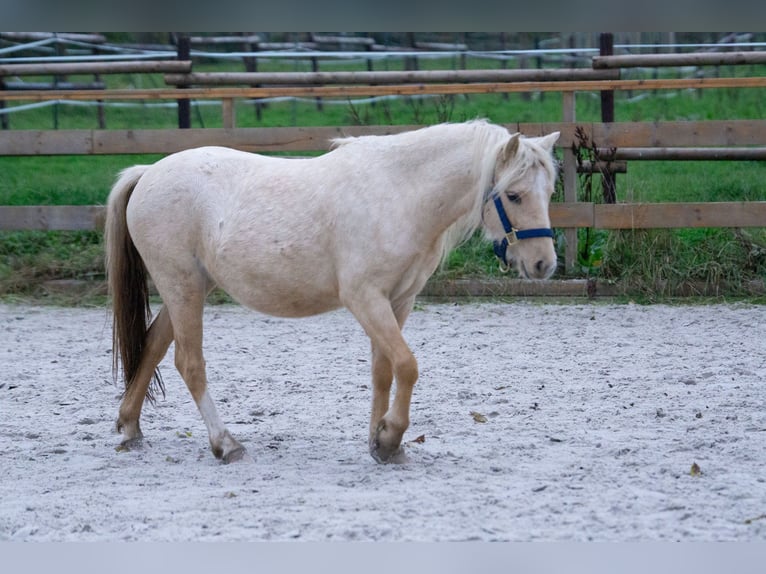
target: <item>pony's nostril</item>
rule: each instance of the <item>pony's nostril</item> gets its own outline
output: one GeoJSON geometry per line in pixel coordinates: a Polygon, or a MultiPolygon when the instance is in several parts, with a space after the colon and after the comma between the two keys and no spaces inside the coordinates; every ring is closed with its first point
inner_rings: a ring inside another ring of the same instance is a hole
{"type": "Polygon", "coordinates": [[[534,267],[536,276],[538,277],[545,278],[552,274],[553,270],[553,266],[546,261],[541,259],[542,260],[537,261],[534,267]]]}

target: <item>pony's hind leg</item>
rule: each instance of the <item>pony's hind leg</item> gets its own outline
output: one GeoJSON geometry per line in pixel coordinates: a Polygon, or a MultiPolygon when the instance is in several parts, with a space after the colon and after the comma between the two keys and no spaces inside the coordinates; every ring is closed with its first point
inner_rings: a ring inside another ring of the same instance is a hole
{"type": "Polygon", "coordinates": [[[208,431],[211,449],[215,457],[226,463],[237,461],[246,457],[246,449],[232,437],[220,418],[207,386],[205,363],[202,350],[202,330],[204,301],[207,290],[196,291],[192,293],[186,293],[174,303],[172,299],[164,299],[169,309],[174,330],[175,348],[175,365],[185,382],[199,410],[208,431]]]}
{"type": "Polygon", "coordinates": [[[159,363],[164,357],[173,338],[173,329],[167,309],[164,305],[155,317],[148,330],[146,342],[138,371],[131,381],[127,382],[125,392],[123,396],[116,425],[117,431],[122,433],[121,448],[130,448],[139,445],[142,438],[139,422],[142,407],[150,384],[159,363]]]}

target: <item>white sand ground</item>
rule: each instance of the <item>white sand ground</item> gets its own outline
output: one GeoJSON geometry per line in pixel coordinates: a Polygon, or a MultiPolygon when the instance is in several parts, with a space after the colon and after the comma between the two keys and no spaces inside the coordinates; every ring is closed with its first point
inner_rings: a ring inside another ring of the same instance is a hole
{"type": "Polygon", "coordinates": [[[361,328],[345,310],[301,321],[274,319],[230,305],[207,308],[205,347],[211,389],[224,419],[255,459],[253,464],[220,465],[210,453],[204,425],[172,363],[172,348],[162,365],[168,398],[145,408],[142,423],[147,443],[141,451],[116,452],[119,437],[113,430],[120,391],[111,381],[111,331],[107,310],[0,305],[0,540],[50,541],[331,540],[443,541],[464,540],[623,540],[766,540],[766,307],[745,305],[655,306],[596,304],[476,303],[457,305],[420,303],[404,331],[419,361],[421,377],[414,394],[411,426],[406,435],[409,465],[377,465],[367,453],[366,437],[370,396],[368,342],[361,328]]]}

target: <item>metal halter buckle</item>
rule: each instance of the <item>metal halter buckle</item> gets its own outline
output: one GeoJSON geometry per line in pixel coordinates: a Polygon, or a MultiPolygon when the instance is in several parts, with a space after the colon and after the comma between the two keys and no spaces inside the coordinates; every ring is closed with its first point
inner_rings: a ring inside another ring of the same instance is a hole
{"type": "Polygon", "coordinates": [[[506,241],[507,239],[508,246],[511,246],[517,243],[519,240],[516,233],[517,231],[515,228],[511,227],[510,231],[508,231],[505,235],[506,241]]]}

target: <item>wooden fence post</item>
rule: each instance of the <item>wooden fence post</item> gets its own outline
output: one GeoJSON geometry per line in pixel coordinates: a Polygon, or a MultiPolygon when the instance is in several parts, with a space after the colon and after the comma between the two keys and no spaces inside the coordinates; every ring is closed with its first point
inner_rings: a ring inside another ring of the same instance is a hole
{"type": "MultiPolygon", "coordinates": [[[[563,149],[563,172],[564,200],[568,204],[577,202],[577,180],[575,154],[571,146],[563,149]]],[[[564,228],[564,234],[566,242],[565,249],[565,272],[570,273],[574,270],[577,259],[578,233],[576,228],[564,228]]],[[[576,122],[575,91],[567,91],[562,93],[563,103],[563,122],[576,122]]]]}
{"type": "Polygon", "coordinates": [[[236,124],[236,101],[232,98],[222,98],[222,117],[223,127],[226,129],[233,129],[236,124]]]}

